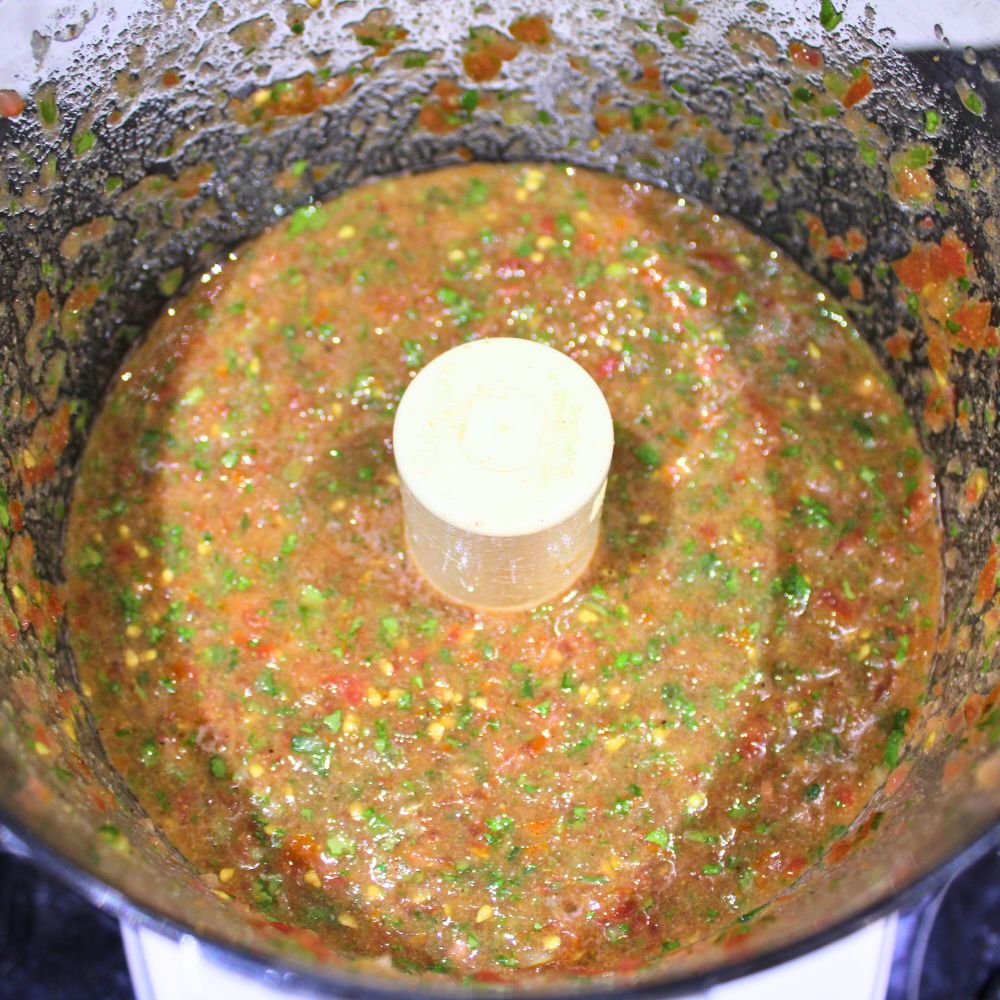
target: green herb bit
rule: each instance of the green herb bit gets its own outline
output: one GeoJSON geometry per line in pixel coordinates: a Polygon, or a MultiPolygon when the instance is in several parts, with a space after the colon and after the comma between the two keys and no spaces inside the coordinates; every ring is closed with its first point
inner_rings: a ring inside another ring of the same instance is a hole
{"type": "Polygon", "coordinates": [[[661,458],[658,449],[650,442],[642,442],[634,448],[634,453],[637,459],[644,465],[650,468],[655,468],[661,466],[661,458]]]}
{"type": "Polygon", "coordinates": [[[899,762],[901,751],[906,738],[905,727],[910,715],[909,709],[903,708],[896,711],[893,717],[892,727],[886,742],[883,757],[884,762],[888,768],[895,768],[899,762]]]}
{"type": "Polygon", "coordinates": [[[503,839],[504,835],[512,830],[515,825],[515,821],[509,816],[504,814],[498,816],[487,818],[485,824],[487,828],[487,832],[484,838],[488,844],[494,845],[503,839]]]}
{"type": "Polygon", "coordinates": [[[380,619],[380,628],[382,637],[384,641],[390,644],[394,643],[401,631],[401,627],[399,621],[394,617],[388,616],[380,619]]]}
{"type": "Polygon", "coordinates": [[[804,495],[799,498],[799,504],[795,511],[806,524],[817,527],[826,528],[832,526],[832,521],[830,511],[827,505],[814,497],[804,495]]]}
{"type": "Polygon", "coordinates": [[[644,840],[657,845],[667,850],[673,850],[673,836],[669,832],[662,828],[656,828],[649,833],[644,840]]]}
{"type": "Polygon", "coordinates": [[[354,855],[355,850],[355,846],[354,842],[341,835],[335,834],[328,837],[326,843],[327,853],[332,857],[341,857],[354,855]]]}
{"type": "Polygon", "coordinates": [[[807,605],[811,594],[811,588],[808,581],[796,565],[792,564],[782,575],[777,582],[777,591],[784,595],[788,603],[790,610],[797,614],[802,612],[807,605]]]}
{"type": "Polygon", "coordinates": [[[821,0],[820,9],[820,22],[824,29],[828,31],[832,31],[837,28],[842,21],[844,16],[843,12],[837,10],[831,0],[821,0]]]}

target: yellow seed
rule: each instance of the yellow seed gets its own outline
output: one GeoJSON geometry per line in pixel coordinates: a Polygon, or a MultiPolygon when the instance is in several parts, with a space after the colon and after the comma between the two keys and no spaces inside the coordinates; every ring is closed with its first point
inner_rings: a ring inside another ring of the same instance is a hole
{"type": "Polygon", "coordinates": [[[31,469],[36,468],[37,461],[31,451],[27,449],[22,452],[24,468],[31,469]]]}
{"type": "Polygon", "coordinates": [[[81,682],[81,691],[84,697],[88,698],[92,697],[93,692],[91,686],[85,682],[81,682]]]}
{"type": "Polygon", "coordinates": [[[559,935],[555,934],[551,934],[545,936],[542,940],[542,945],[544,949],[551,951],[558,949],[561,944],[561,939],[559,935]]]}
{"type": "Polygon", "coordinates": [[[354,226],[350,224],[345,224],[339,228],[337,235],[341,239],[349,239],[356,235],[356,230],[354,226]]]}
{"type": "Polygon", "coordinates": [[[799,702],[795,701],[792,701],[786,704],[786,714],[790,715],[794,714],[799,710],[800,706],[799,702]]]}
{"type": "Polygon", "coordinates": [[[538,251],[533,251],[529,256],[529,260],[533,263],[538,264],[544,262],[544,254],[538,251]]]}
{"type": "Polygon", "coordinates": [[[937,733],[935,730],[931,730],[927,735],[924,742],[924,749],[929,750],[934,746],[937,740],[937,733]]]}
{"type": "Polygon", "coordinates": [[[249,362],[248,369],[251,374],[256,375],[260,373],[261,367],[261,363],[259,357],[253,356],[249,362]]]}
{"type": "Polygon", "coordinates": [[[126,649],[124,656],[126,666],[133,669],[139,665],[139,658],[135,651],[131,649],[126,649]]]}
{"type": "Polygon", "coordinates": [[[161,579],[164,584],[170,584],[174,579],[175,575],[173,571],[169,568],[165,568],[161,574],[161,579]]]}
{"type": "Polygon", "coordinates": [[[127,626],[125,632],[126,636],[130,638],[135,638],[141,635],[141,628],[134,623],[127,626]]]}
{"type": "Polygon", "coordinates": [[[460,249],[456,248],[449,251],[447,255],[449,261],[456,263],[462,261],[465,257],[465,253],[460,249]]]}
{"type": "Polygon", "coordinates": [[[391,676],[394,672],[394,667],[391,661],[384,659],[379,664],[380,671],[386,676],[391,676]]]}
{"type": "Polygon", "coordinates": [[[481,710],[486,710],[488,707],[488,703],[487,699],[481,696],[470,697],[470,705],[475,708],[481,710]]]}
{"type": "Polygon", "coordinates": [[[381,900],[384,894],[379,886],[373,883],[367,886],[365,890],[365,895],[368,900],[374,901],[381,900]]]}
{"type": "Polygon", "coordinates": [[[868,643],[864,643],[858,650],[858,657],[859,661],[864,661],[869,655],[871,651],[871,645],[868,643]]]}
{"type": "Polygon", "coordinates": [[[376,689],[372,687],[367,690],[367,703],[373,707],[377,707],[381,706],[383,702],[383,698],[380,692],[376,689]]]}
{"type": "Polygon", "coordinates": [[[400,486],[401,482],[398,475],[395,473],[389,473],[386,477],[386,481],[393,486],[400,486]]]}
{"type": "Polygon", "coordinates": [[[551,248],[556,244],[554,238],[546,234],[543,234],[537,238],[535,245],[538,250],[544,251],[551,248]]]}
{"type": "Polygon", "coordinates": [[[343,411],[343,404],[339,402],[334,402],[330,408],[334,416],[338,417],[342,415],[343,411]]]}
{"type": "Polygon", "coordinates": [[[133,547],[136,554],[139,558],[144,559],[148,558],[150,554],[149,549],[144,545],[134,541],[133,547]]]}
{"type": "Polygon", "coordinates": [[[668,735],[668,729],[661,727],[657,727],[651,731],[651,736],[655,744],[660,745],[665,742],[668,735]]]}
{"type": "Polygon", "coordinates": [[[432,740],[436,742],[440,741],[445,733],[445,726],[439,721],[433,721],[428,727],[427,731],[432,740]]]}
{"type": "Polygon", "coordinates": [[[214,895],[215,895],[222,900],[229,901],[233,898],[229,894],[221,890],[215,889],[217,890],[212,890],[214,895]]]}
{"type": "Polygon", "coordinates": [[[620,735],[607,739],[605,746],[608,752],[613,753],[617,752],[626,742],[626,735],[620,735]]]}
{"type": "Polygon", "coordinates": [[[131,535],[131,530],[129,526],[125,524],[119,524],[117,529],[119,537],[127,540],[131,535]]]}
{"type": "Polygon", "coordinates": [[[304,874],[303,879],[307,884],[315,888],[321,888],[322,882],[317,873],[313,870],[309,870],[304,874]]]}
{"type": "Polygon", "coordinates": [[[358,926],[356,919],[350,914],[340,914],[337,919],[340,924],[346,927],[356,929],[358,926]]]}
{"type": "Polygon", "coordinates": [[[306,0],[309,6],[314,9],[318,9],[320,7],[322,0],[306,0]]]}
{"type": "Polygon", "coordinates": [[[597,622],[599,620],[599,616],[592,610],[588,608],[582,608],[578,614],[578,620],[583,624],[589,624],[597,622]]]}
{"type": "Polygon", "coordinates": [[[528,191],[533,192],[539,190],[544,182],[545,176],[543,171],[534,167],[530,167],[526,169],[524,176],[524,186],[528,191]]]}
{"type": "Polygon", "coordinates": [[[345,498],[341,497],[336,499],[329,505],[332,512],[338,513],[344,510],[347,506],[347,502],[345,498]]]}
{"type": "Polygon", "coordinates": [[[694,792],[687,798],[687,807],[689,812],[697,812],[702,810],[707,804],[707,798],[703,792],[694,792]]]}
{"type": "Polygon", "coordinates": [[[640,515],[638,520],[640,525],[646,526],[654,522],[655,519],[653,515],[646,513],[640,515]]]}
{"type": "Polygon", "coordinates": [[[144,651],[142,655],[142,660],[145,662],[151,662],[157,659],[158,654],[155,649],[150,648],[144,651]]]}
{"type": "Polygon", "coordinates": [[[359,725],[358,716],[353,712],[346,715],[343,722],[342,731],[346,734],[357,732],[359,725]]]}
{"type": "Polygon", "coordinates": [[[814,412],[818,412],[822,410],[822,402],[817,394],[814,393],[810,395],[808,403],[810,410],[814,412]]]}
{"type": "Polygon", "coordinates": [[[229,882],[235,876],[235,869],[231,867],[226,867],[219,870],[218,875],[219,881],[224,884],[229,882]]]}
{"type": "Polygon", "coordinates": [[[593,218],[591,214],[588,210],[582,209],[575,212],[575,218],[580,222],[585,223],[589,223],[593,218]]]}
{"type": "Polygon", "coordinates": [[[49,755],[51,752],[48,746],[44,743],[40,741],[35,741],[34,748],[37,754],[41,756],[49,755]]]}
{"type": "Polygon", "coordinates": [[[267,103],[271,98],[272,92],[270,88],[261,88],[254,92],[252,96],[252,102],[255,106],[259,107],[267,103]]]}
{"type": "Polygon", "coordinates": [[[359,803],[355,802],[349,808],[349,812],[351,816],[355,821],[359,821],[363,818],[364,812],[363,806],[359,803]]]}
{"type": "Polygon", "coordinates": [[[482,905],[478,910],[476,915],[475,922],[480,923],[486,922],[492,918],[494,913],[492,906],[488,905],[482,905]]]}
{"type": "Polygon", "coordinates": [[[255,762],[248,765],[248,772],[252,778],[260,778],[265,773],[265,769],[260,763],[255,762]]]}
{"type": "Polygon", "coordinates": [[[197,546],[197,553],[202,556],[208,555],[211,550],[211,545],[210,541],[206,539],[202,539],[197,546]]]}
{"type": "Polygon", "coordinates": [[[528,192],[522,188],[520,188],[515,191],[515,200],[519,202],[525,202],[528,198],[528,192]]]}
{"type": "Polygon", "coordinates": [[[588,145],[591,150],[595,151],[601,148],[601,141],[599,138],[595,137],[590,140],[589,141],[588,145]]]}
{"type": "Polygon", "coordinates": [[[819,359],[821,356],[821,352],[817,345],[811,341],[807,345],[807,350],[810,356],[815,360],[819,359]]]}
{"type": "Polygon", "coordinates": [[[845,467],[844,463],[840,458],[836,458],[833,463],[834,466],[837,471],[843,471],[845,467]]]}

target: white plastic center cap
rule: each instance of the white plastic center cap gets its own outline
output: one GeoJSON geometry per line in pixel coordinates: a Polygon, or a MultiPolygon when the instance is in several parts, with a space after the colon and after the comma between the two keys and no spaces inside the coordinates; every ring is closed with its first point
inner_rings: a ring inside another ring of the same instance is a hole
{"type": "Polygon", "coordinates": [[[495,338],[469,342],[440,355],[417,374],[400,401],[393,432],[396,463],[402,484],[407,533],[411,555],[434,585],[456,599],[486,607],[521,607],[565,589],[586,565],[596,545],[599,517],[613,446],[612,418],[603,394],[585,369],[560,351],[525,339],[495,338]]]}
{"type": "Polygon", "coordinates": [[[519,389],[492,389],[472,402],[466,421],[462,441],[463,451],[470,460],[488,470],[498,472],[512,472],[537,462],[541,450],[544,409],[531,395],[519,389]]]}

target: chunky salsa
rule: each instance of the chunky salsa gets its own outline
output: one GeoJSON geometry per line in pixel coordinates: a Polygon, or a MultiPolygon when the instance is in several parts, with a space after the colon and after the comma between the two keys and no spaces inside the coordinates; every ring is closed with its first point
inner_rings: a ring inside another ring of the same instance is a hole
{"type": "Polygon", "coordinates": [[[306,205],[214,266],[168,309],[122,369],[95,424],[79,474],[67,545],[72,642],[82,682],[108,753],[150,815],[217,894],[335,953],[388,956],[397,967],[496,980],[553,970],[584,975],[631,967],[754,916],[842,837],[899,758],[925,685],[940,605],[939,528],[932,475],[899,397],[838,303],[770,244],[706,208],[645,185],[559,165],[474,165],[363,185],[326,204],[306,205]],[[487,615],[442,600],[408,564],[390,439],[394,409],[410,377],[435,355],[471,337],[532,337],[571,355],[598,380],[615,418],[616,444],[599,551],[577,589],[531,612],[487,615]]]}

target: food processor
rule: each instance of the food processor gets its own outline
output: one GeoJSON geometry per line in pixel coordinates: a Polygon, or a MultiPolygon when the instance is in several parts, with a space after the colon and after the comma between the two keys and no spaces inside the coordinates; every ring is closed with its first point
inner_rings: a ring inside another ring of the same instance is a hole
{"type": "Polygon", "coordinates": [[[545,995],[687,995],[821,948],[919,896],[1000,842],[1000,661],[997,347],[1000,180],[996,172],[1000,75],[989,51],[1000,38],[1000,15],[986,2],[952,6],[838,1],[452,3],[439,0],[256,2],[227,6],[213,0],[39,3],[7,0],[0,12],[8,48],[0,74],[0,581],[0,820],[38,863],[126,922],[281,990],[356,997],[484,993],[498,987],[410,977],[382,960],[352,957],[320,962],[281,928],[227,905],[159,832],[105,758],[76,675],[64,617],[64,532],[76,469],[96,411],[124,356],[173,294],[200,279],[221,255],[295,209],[375,177],[477,161],[559,161],[660,185],[732,216],[775,243],[838,296],[894,381],[935,468],[944,530],[945,604],[932,674],[919,717],[902,732],[881,789],[854,824],[779,899],[651,965],[582,980],[540,976],[504,990],[545,995]],[[937,289],[960,241],[971,250],[960,302],[943,305],[937,289]]]}

